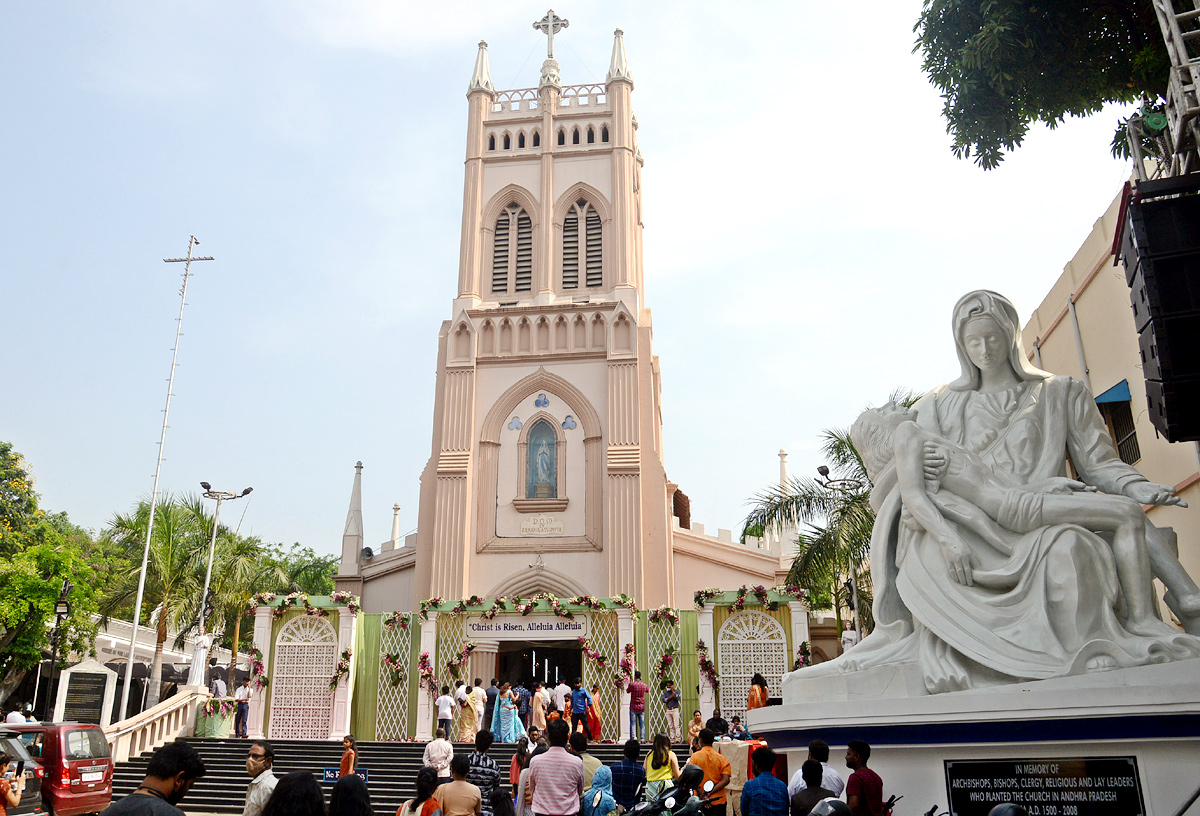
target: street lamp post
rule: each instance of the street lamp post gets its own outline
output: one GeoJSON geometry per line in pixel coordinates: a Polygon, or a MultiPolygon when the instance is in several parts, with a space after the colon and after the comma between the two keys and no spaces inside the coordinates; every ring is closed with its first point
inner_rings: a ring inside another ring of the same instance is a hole
{"type": "Polygon", "coordinates": [[[56,618],[52,647],[52,655],[47,697],[43,714],[43,722],[52,721],[55,695],[53,686],[57,660],[61,624],[72,613],[69,598],[73,585],[69,579],[64,579],[58,600],[56,602],[54,611],[56,618]]]}
{"type": "MultiPolygon", "coordinates": [[[[210,639],[205,631],[209,600],[209,590],[215,553],[215,544],[219,527],[219,516],[222,502],[235,500],[246,496],[251,493],[253,488],[247,487],[239,494],[214,490],[208,482],[201,482],[204,498],[216,500],[216,506],[205,579],[198,618],[198,633],[188,680],[189,685],[204,685],[210,639]]],[[[234,644],[235,653],[238,645],[234,644]]]]}
{"type": "MultiPolygon", "coordinates": [[[[830,479],[830,470],[827,466],[822,465],[817,468],[820,479],[818,483],[833,492],[845,495],[864,488],[864,483],[858,479],[850,478],[830,479]]],[[[859,602],[857,588],[857,581],[853,555],[848,555],[849,582],[851,593],[852,610],[857,643],[862,641],[861,611],[859,607],[859,602]]]]}

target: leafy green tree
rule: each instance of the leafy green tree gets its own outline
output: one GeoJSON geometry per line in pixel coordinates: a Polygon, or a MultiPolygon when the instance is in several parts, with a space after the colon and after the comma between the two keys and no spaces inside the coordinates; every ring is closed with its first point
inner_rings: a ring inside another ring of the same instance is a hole
{"type": "MultiPolygon", "coordinates": [[[[242,624],[252,596],[262,591],[276,591],[288,585],[289,576],[271,556],[270,552],[257,537],[242,537],[222,526],[218,534],[218,546],[213,568],[214,614],[208,629],[218,636],[216,642],[223,642],[231,651],[230,671],[236,662],[236,655],[242,644],[243,629],[242,624]]],[[[232,682],[232,671],[229,676],[232,682]]]]}
{"type": "Polygon", "coordinates": [[[1020,145],[1032,123],[1041,122],[1053,128],[1069,116],[1086,116],[1100,111],[1105,103],[1154,102],[1164,95],[1169,74],[1169,62],[1151,0],[1105,0],[1098,2],[1052,0],[926,0],[914,29],[925,72],[944,98],[943,113],[956,157],[971,158],[984,169],[996,168],[1006,152],[1020,145]]]}
{"type": "Polygon", "coordinates": [[[54,610],[65,578],[75,586],[70,597],[72,610],[60,628],[60,655],[70,651],[93,654],[96,627],[90,617],[97,609],[97,576],[91,566],[93,543],[89,532],[71,523],[65,513],[46,515],[39,507],[29,468],[23,457],[7,442],[0,442],[0,679],[0,699],[19,683],[25,672],[38,664],[50,644],[50,635],[56,620],[54,610]]]}
{"type": "Polygon", "coordinates": [[[334,589],[334,578],[340,562],[340,555],[319,555],[310,547],[303,546],[296,541],[287,551],[276,556],[276,562],[286,575],[286,590],[303,592],[312,595],[329,595],[334,589]]]}

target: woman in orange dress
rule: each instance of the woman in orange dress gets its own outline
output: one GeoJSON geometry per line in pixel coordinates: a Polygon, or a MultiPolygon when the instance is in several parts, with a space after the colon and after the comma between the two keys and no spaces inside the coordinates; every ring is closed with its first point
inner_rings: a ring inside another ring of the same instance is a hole
{"type": "Polygon", "coordinates": [[[752,675],[750,691],[748,698],[747,711],[759,708],[766,707],[769,695],[767,685],[764,677],[760,673],[756,673],[752,675]]]}
{"type": "Polygon", "coordinates": [[[598,706],[598,702],[600,691],[600,686],[598,683],[593,685],[591,692],[594,703],[587,708],[588,727],[591,735],[591,740],[595,742],[601,741],[602,727],[602,719],[599,713],[598,706]]]}

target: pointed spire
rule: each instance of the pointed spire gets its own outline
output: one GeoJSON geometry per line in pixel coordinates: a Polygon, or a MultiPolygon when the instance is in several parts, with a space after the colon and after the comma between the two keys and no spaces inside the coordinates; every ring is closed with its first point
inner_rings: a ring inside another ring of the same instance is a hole
{"type": "Polygon", "coordinates": [[[485,41],[481,40],[478,45],[477,57],[471,81],[468,88],[468,94],[481,90],[490,93],[494,93],[495,89],[490,77],[490,69],[488,55],[488,45],[485,41]]]}
{"type": "Polygon", "coordinates": [[[356,470],[344,533],[344,537],[350,536],[363,537],[362,499],[361,494],[361,482],[363,465],[360,460],[356,464],[356,470]]]}
{"type": "Polygon", "coordinates": [[[399,547],[400,531],[400,523],[399,519],[400,505],[396,502],[393,507],[393,516],[391,537],[392,547],[399,547]]]}
{"type": "Polygon", "coordinates": [[[606,79],[606,83],[619,79],[623,79],[632,83],[633,79],[628,63],[623,40],[623,31],[619,28],[614,31],[614,44],[608,73],[606,79]]]}

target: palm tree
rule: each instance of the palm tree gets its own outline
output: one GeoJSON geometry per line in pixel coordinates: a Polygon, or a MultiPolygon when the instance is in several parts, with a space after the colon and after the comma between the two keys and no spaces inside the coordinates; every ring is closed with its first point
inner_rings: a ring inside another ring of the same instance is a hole
{"type": "Polygon", "coordinates": [[[842,623],[841,609],[851,605],[844,584],[849,578],[849,564],[854,563],[864,630],[870,628],[870,581],[868,564],[871,530],[876,516],[869,504],[870,483],[861,459],[845,429],[830,429],[822,432],[821,451],[829,465],[828,481],[793,477],[787,485],[775,486],[757,495],[752,501],[753,507],[745,522],[746,530],[801,528],[796,540],[797,550],[786,580],[805,588],[813,605],[830,604],[836,612],[840,631],[842,623]]]}
{"type": "Polygon", "coordinates": [[[288,586],[290,577],[270,556],[259,537],[243,537],[223,527],[218,535],[218,546],[213,569],[214,611],[210,628],[214,633],[220,624],[222,637],[217,642],[229,642],[231,657],[227,675],[231,686],[234,680],[233,670],[236,665],[243,620],[252,596],[261,591],[277,591],[288,586]],[[227,641],[225,637],[232,627],[232,639],[227,641]]]}
{"type": "MultiPolygon", "coordinates": [[[[143,609],[154,610],[152,621],[156,628],[156,645],[150,673],[147,708],[159,703],[162,672],[162,655],[169,628],[181,629],[189,625],[188,616],[194,616],[201,586],[208,541],[203,511],[198,498],[179,501],[168,495],[155,507],[155,520],[147,569],[143,609]]],[[[101,611],[106,617],[134,601],[138,585],[141,560],[149,517],[149,503],[141,500],[131,513],[114,515],[102,535],[129,553],[131,565],[124,574],[115,576],[108,595],[101,604],[101,611]]]]}

